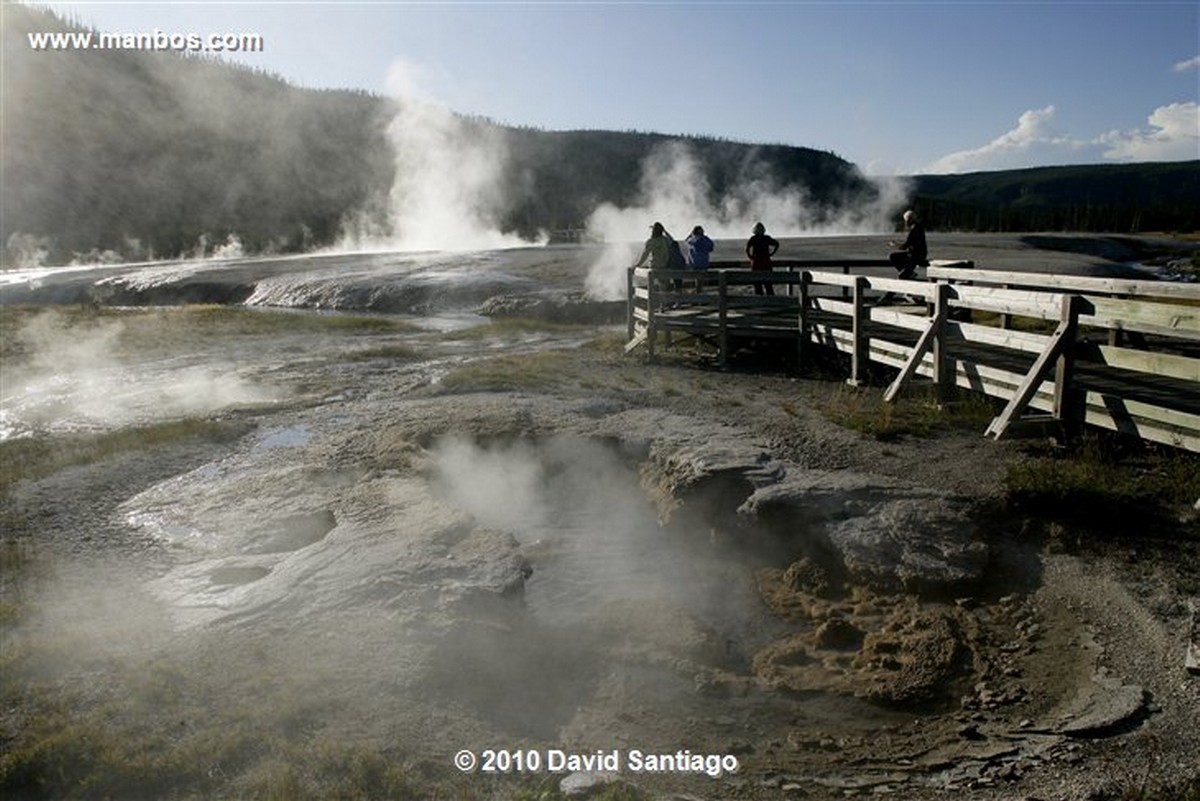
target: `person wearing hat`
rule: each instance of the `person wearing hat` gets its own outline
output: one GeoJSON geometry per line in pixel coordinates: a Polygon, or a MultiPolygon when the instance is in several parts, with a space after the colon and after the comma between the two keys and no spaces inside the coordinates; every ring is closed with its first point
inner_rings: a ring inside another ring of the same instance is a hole
{"type": "MultiPolygon", "coordinates": [[[[764,223],[757,222],[753,229],[753,234],[747,241],[745,250],[750,262],[750,269],[756,271],[772,271],[772,257],[779,248],[778,241],[766,234],[764,223]]],[[[774,295],[773,283],[754,283],[755,295],[774,295]]]]}
{"type": "Polygon", "coordinates": [[[890,241],[889,246],[899,249],[889,254],[889,260],[898,272],[901,279],[909,279],[914,278],[918,267],[928,266],[928,252],[925,229],[912,210],[906,210],[903,215],[903,219],[908,231],[906,239],[902,244],[890,241]]]}

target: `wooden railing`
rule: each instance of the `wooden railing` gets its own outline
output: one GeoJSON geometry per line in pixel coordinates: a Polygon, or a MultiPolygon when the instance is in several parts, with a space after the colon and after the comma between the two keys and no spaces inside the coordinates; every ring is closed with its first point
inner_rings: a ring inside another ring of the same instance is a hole
{"type": "Polygon", "coordinates": [[[906,383],[926,378],[942,397],[957,385],[1006,402],[985,433],[1000,438],[1019,424],[1050,421],[1066,427],[1097,426],[1200,452],[1200,285],[974,270],[970,262],[937,262],[928,269],[929,282],[855,274],[856,270],[886,266],[887,261],[849,261],[785,262],[769,273],[722,267],[701,271],[629,270],[628,351],[643,347],[653,360],[660,336],[669,347],[673,335],[686,334],[712,342],[723,365],[736,344],[767,338],[795,341],[797,362],[803,367],[811,347],[830,347],[849,356],[849,382],[864,382],[869,361],[890,366],[898,371],[884,395],[891,402],[906,383]],[[777,295],[754,295],[753,284],[771,283],[777,295]],[[896,306],[887,302],[898,296],[906,301],[896,306]]]}

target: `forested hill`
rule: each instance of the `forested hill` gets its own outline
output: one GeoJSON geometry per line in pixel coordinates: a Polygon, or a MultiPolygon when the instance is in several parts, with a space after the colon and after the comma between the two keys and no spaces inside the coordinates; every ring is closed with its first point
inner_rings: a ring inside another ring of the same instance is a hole
{"type": "MultiPolygon", "coordinates": [[[[218,61],[163,52],[113,51],[33,51],[27,32],[82,29],[41,9],[5,4],[3,38],[3,210],[0,228],[6,266],[32,259],[53,263],[101,256],[126,259],[174,256],[213,249],[235,234],[246,252],[295,251],[334,243],[347,219],[371,210],[383,219],[397,170],[396,145],[388,128],[397,110],[392,100],[360,92],[310,90],[291,86],[279,77],[218,61]]],[[[459,118],[454,137],[502,144],[505,153],[499,182],[505,193],[493,216],[500,230],[530,235],[540,230],[579,226],[602,201],[624,206],[638,192],[643,159],[669,138],[645,133],[589,131],[551,132],[502,126],[477,118],[459,118]]],[[[685,139],[714,197],[749,173],[766,177],[773,190],[799,186],[816,205],[854,202],[876,192],[853,165],[829,153],[786,146],[756,146],[703,138],[685,139]]]]}
{"type": "MultiPolygon", "coordinates": [[[[406,141],[396,133],[397,102],[363,92],[303,89],[270,74],[205,58],[129,50],[34,51],[28,32],[83,30],[45,10],[7,3],[3,6],[0,156],[0,246],[5,267],[33,261],[50,264],[105,258],[128,260],[211,253],[234,235],[246,253],[301,251],[335,243],[348,221],[387,224],[404,176],[406,141]]],[[[595,131],[552,132],[499,125],[485,119],[456,117],[453,139],[463,145],[500,144],[492,221],[502,232],[524,234],[580,226],[604,202],[624,207],[639,201],[645,165],[671,141],[682,142],[714,209],[734,193],[775,192],[803,195],[807,219],[818,221],[878,200],[878,189],[855,166],[829,152],[782,145],[756,145],[702,137],[668,137],[652,133],[595,131]]],[[[916,201],[933,227],[969,229],[1194,230],[1200,222],[1200,166],[1196,164],[1069,168],[915,179],[916,201]]]]}
{"type": "Polygon", "coordinates": [[[166,52],[114,51],[33,51],[26,32],[81,29],[43,10],[5,4],[3,38],[3,217],[1,234],[10,259],[16,246],[45,248],[50,263],[59,263],[75,254],[111,250],[126,258],[169,257],[192,251],[205,240],[215,244],[235,232],[250,250],[273,248],[293,250],[332,241],[343,214],[389,186],[391,163],[385,135],[387,119],[379,99],[365,93],[297,90],[275,76],[166,52]]]}
{"type": "Polygon", "coordinates": [[[940,228],[979,231],[1092,231],[1126,233],[1149,232],[1192,232],[1200,229],[1200,161],[1183,162],[1049,167],[956,175],[917,176],[911,188],[916,206],[932,224],[940,228]]]}

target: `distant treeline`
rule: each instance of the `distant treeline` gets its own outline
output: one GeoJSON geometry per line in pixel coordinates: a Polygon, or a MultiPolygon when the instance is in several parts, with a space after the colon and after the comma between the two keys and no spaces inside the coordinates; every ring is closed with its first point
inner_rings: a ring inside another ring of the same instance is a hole
{"type": "MultiPolygon", "coordinates": [[[[81,30],[80,26],[44,10],[6,4],[2,44],[4,113],[0,162],[0,238],[5,266],[31,261],[55,264],[73,260],[170,258],[235,244],[247,253],[300,251],[335,243],[348,219],[385,219],[398,161],[389,127],[398,111],[394,101],[364,92],[302,89],[267,73],[206,58],[159,52],[115,51],[34,51],[27,45],[26,32],[81,30]]],[[[915,201],[935,227],[979,230],[1062,229],[1120,231],[1197,228],[1200,199],[1197,165],[1137,165],[918,178],[915,201]]],[[[481,118],[460,118],[463,135],[504,142],[504,200],[495,217],[501,231],[531,236],[541,231],[579,227],[602,202],[624,207],[638,201],[643,161],[673,137],[637,132],[583,131],[557,132],[502,126],[481,118]]],[[[833,153],[782,145],[756,145],[702,137],[684,137],[715,208],[731,188],[760,184],[774,191],[799,188],[817,213],[875,201],[878,190],[856,167],[833,153]]]]}
{"type": "Polygon", "coordinates": [[[956,175],[916,176],[912,189],[915,205],[933,226],[944,229],[1003,232],[1026,231],[1083,231],[1125,233],[1154,232],[1192,232],[1200,230],[1200,161],[1182,162],[1050,167],[956,175]]]}

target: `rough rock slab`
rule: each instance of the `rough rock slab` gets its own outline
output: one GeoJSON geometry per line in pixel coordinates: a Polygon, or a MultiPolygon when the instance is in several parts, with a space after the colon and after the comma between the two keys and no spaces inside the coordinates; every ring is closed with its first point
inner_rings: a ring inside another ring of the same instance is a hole
{"type": "Polygon", "coordinates": [[[856,579],[866,584],[909,589],[926,589],[967,584],[982,579],[989,558],[989,549],[977,534],[977,527],[960,505],[947,498],[897,498],[872,509],[873,514],[857,516],[830,526],[828,532],[829,541],[841,555],[848,571],[856,579]]]}
{"type": "Polygon", "coordinates": [[[907,486],[889,478],[848,471],[791,471],[780,481],[758,488],[738,509],[740,516],[777,528],[788,527],[780,534],[816,538],[831,547],[853,579],[869,585],[892,589],[928,589],[957,586],[981,580],[990,553],[963,501],[937,491],[907,486]]]}
{"type": "Polygon", "coordinates": [[[1054,729],[1059,733],[1076,737],[1099,737],[1116,732],[1137,721],[1146,714],[1146,694],[1142,686],[1125,684],[1118,679],[1098,675],[1093,677],[1092,682],[1082,688],[1064,715],[1065,721],[1054,729]]]}
{"type": "Polygon", "coordinates": [[[580,772],[572,773],[563,778],[559,786],[560,792],[564,795],[571,798],[587,798],[601,791],[610,784],[620,781],[620,777],[614,773],[602,771],[598,772],[580,772]]]}

